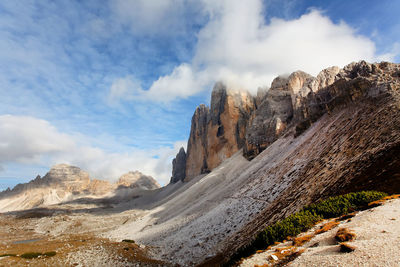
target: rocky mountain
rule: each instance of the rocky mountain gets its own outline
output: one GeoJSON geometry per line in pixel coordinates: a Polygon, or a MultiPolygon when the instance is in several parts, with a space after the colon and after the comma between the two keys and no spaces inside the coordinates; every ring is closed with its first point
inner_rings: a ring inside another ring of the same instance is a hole
{"type": "Polygon", "coordinates": [[[160,186],[160,185],[153,177],[145,175],[138,171],[134,171],[136,172],[129,172],[121,176],[116,183],[117,187],[122,187],[137,188],[145,190],[153,190],[161,187],[160,186]]]}
{"type": "Polygon", "coordinates": [[[147,176],[137,171],[122,175],[116,183],[111,183],[104,180],[90,179],[89,174],[77,167],[64,164],[59,164],[52,167],[48,173],[42,177],[38,176],[33,180],[27,183],[16,185],[13,189],[9,189],[0,193],[0,212],[15,210],[32,208],[42,206],[51,205],[84,197],[103,197],[110,196],[116,193],[119,189],[126,188],[146,190],[158,189],[161,186],[151,176],[147,176]]]}
{"type": "Polygon", "coordinates": [[[255,108],[255,99],[246,91],[235,90],[227,88],[223,83],[219,82],[214,87],[212,92],[210,109],[204,105],[200,105],[196,110],[192,118],[192,121],[186,156],[180,151],[174,161],[175,163],[171,182],[184,179],[188,180],[200,174],[207,173],[219,165],[221,162],[230,157],[242,147],[245,141],[245,134],[246,126],[251,114],[255,108]],[[185,166],[181,163],[186,162],[185,166]]]}
{"type": "MultiPolygon", "coordinates": [[[[210,108],[200,104],[193,116],[186,158],[186,166],[175,164],[174,173],[180,173],[178,180],[182,180],[183,171],[187,180],[197,175],[208,172],[242,148],[244,156],[250,160],[259,154],[280,137],[289,132],[295,131],[294,135],[298,136],[322,116],[341,106],[345,106],[373,96],[381,95],[383,88],[398,85],[397,65],[388,63],[372,64],[361,62],[349,64],[345,68],[331,67],[323,70],[315,77],[301,71],[297,71],[286,77],[281,76],[274,79],[269,90],[261,89],[255,97],[246,92],[231,90],[221,83],[217,83],[212,92],[210,108]]],[[[184,155],[180,152],[175,160],[177,162],[183,162],[184,155]]]]}

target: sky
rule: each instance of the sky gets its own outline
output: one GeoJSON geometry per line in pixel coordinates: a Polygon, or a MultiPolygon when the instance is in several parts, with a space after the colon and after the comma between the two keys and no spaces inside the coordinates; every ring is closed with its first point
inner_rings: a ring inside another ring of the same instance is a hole
{"type": "Polygon", "coordinates": [[[138,170],[155,178],[163,185],[168,184],[171,174],[171,161],[181,146],[185,147],[190,131],[191,118],[196,107],[202,103],[209,104],[212,87],[216,81],[255,93],[259,87],[268,87],[274,77],[301,69],[315,76],[324,68],[335,65],[341,67],[353,61],[400,61],[400,23],[398,16],[400,0],[311,1],[307,0],[115,0],[55,1],[5,0],[0,2],[0,190],[45,174],[53,164],[66,163],[77,166],[89,172],[91,177],[113,181],[128,171],[138,170]]]}

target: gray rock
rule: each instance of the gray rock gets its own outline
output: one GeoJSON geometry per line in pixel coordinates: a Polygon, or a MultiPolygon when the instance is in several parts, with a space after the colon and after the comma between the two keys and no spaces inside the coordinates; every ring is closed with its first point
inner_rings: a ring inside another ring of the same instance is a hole
{"type": "Polygon", "coordinates": [[[172,166],[173,164],[172,172],[172,176],[170,182],[171,183],[175,183],[179,181],[183,181],[185,177],[186,171],[186,155],[185,151],[183,147],[181,147],[178,153],[174,159],[173,158],[172,166]]]}

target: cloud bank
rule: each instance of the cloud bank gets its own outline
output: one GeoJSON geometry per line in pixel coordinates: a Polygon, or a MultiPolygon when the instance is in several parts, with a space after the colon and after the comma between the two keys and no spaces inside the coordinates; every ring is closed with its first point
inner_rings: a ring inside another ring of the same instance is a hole
{"type": "Polygon", "coordinates": [[[10,162],[16,162],[26,164],[34,164],[51,165],[59,163],[66,163],[77,166],[89,172],[93,177],[102,179],[115,180],[121,175],[129,171],[138,170],[148,175],[155,177],[162,184],[166,184],[169,182],[172,159],[179,148],[185,144],[184,142],[176,142],[173,148],[165,146],[157,149],[148,150],[136,149],[130,149],[118,152],[109,152],[94,145],[90,145],[90,140],[96,137],[89,137],[76,134],[66,134],[59,131],[51,124],[47,121],[28,116],[0,115],[0,170],[10,162]]]}
{"type": "MultiPolygon", "coordinates": [[[[243,88],[255,92],[259,86],[269,86],[273,78],[279,75],[299,70],[315,75],[324,68],[335,65],[341,67],[351,62],[360,60],[375,61],[381,58],[376,54],[374,43],[366,37],[357,34],[357,31],[344,22],[334,23],[322,11],[312,10],[298,18],[291,20],[273,18],[266,25],[263,4],[261,0],[239,1],[241,0],[219,1],[203,0],[199,13],[208,18],[207,22],[198,32],[195,53],[190,62],[179,64],[169,75],[161,76],[147,89],[132,86],[125,90],[127,95],[131,95],[134,99],[167,102],[180,98],[186,98],[205,90],[209,90],[214,82],[221,80],[232,86],[243,88]]],[[[124,16],[129,16],[131,21],[141,21],[141,17],[135,13],[126,12],[124,16]]],[[[169,9],[166,5],[175,5],[177,1],[166,1],[162,6],[162,10],[157,9],[157,14],[169,9]]],[[[111,88],[122,87],[118,79],[112,84],[111,88]]],[[[392,55],[384,55],[383,59],[390,60],[392,55]]]]}

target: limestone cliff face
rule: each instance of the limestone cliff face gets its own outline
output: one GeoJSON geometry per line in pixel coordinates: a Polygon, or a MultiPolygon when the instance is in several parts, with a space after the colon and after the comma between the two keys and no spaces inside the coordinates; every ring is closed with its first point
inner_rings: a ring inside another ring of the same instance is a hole
{"type": "Polygon", "coordinates": [[[255,102],[253,97],[247,92],[232,90],[226,87],[223,83],[219,82],[214,87],[212,92],[210,109],[204,105],[200,105],[196,110],[192,118],[191,130],[188,144],[186,160],[186,171],[185,176],[187,180],[200,174],[208,172],[215,168],[224,160],[230,157],[242,147],[244,143],[245,133],[246,126],[251,114],[255,108],[255,102]]]}
{"type": "Polygon", "coordinates": [[[181,147],[178,153],[174,159],[173,158],[172,167],[172,176],[170,182],[171,183],[175,183],[179,181],[183,181],[185,177],[186,169],[186,155],[185,151],[183,147],[181,147]]]}
{"type": "Polygon", "coordinates": [[[250,121],[246,133],[246,143],[244,147],[244,154],[248,159],[252,159],[282,135],[289,131],[285,129],[292,129],[295,136],[300,135],[323,115],[329,113],[333,110],[363,100],[379,95],[390,86],[398,85],[398,65],[389,63],[370,64],[363,61],[356,63],[352,63],[341,69],[333,67],[321,71],[317,77],[313,77],[303,72],[298,71],[292,74],[287,78],[276,78],[271,87],[250,121]]]}
{"type": "MultiPolygon", "coordinates": [[[[203,173],[207,173],[216,167],[227,158],[243,147],[244,156],[250,160],[255,157],[280,137],[286,134],[300,135],[323,115],[328,114],[333,110],[381,94],[390,86],[397,86],[399,82],[399,75],[398,65],[389,63],[370,64],[363,61],[352,63],[341,69],[337,67],[331,67],[323,70],[315,77],[301,71],[297,71],[286,77],[277,77],[272,83],[270,89],[260,88],[255,98],[246,92],[230,90],[222,83],[217,83],[212,92],[210,108],[200,105],[196,110],[192,118],[192,122],[186,157],[185,179],[189,179],[203,173]]],[[[176,158],[174,173],[179,172],[176,158]]],[[[184,168],[180,168],[181,173],[184,168]]]]}
{"type": "Polygon", "coordinates": [[[209,112],[209,108],[202,104],[198,107],[196,109],[192,118],[191,125],[191,129],[187,147],[186,164],[186,170],[185,177],[193,177],[201,173],[205,173],[208,169],[207,160],[206,155],[207,157],[206,147],[207,149],[207,123],[209,112]]]}

